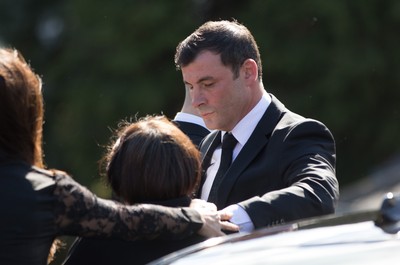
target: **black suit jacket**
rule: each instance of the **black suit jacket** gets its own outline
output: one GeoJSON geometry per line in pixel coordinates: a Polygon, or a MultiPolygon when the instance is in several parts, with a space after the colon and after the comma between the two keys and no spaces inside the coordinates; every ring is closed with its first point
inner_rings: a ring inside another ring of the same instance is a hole
{"type": "Polygon", "coordinates": [[[178,128],[188,136],[196,146],[199,146],[201,142],[210,132],[209,130],[200,125],[188,122],[179,121],[177,120],[172,121],[178,126],[178,128]]]}
{"type": "MultiPolygon", "coordinates": [[[[318,121],[305,118],[290,111],[277,99],[271,94],[272,99],[271,103],[248,140],[230,167],[218,189],[218,196],[215,202],[219,210],[236,202],[245,209],[256,228],[268,226],[309,217],[333,213],[339,195],[338,184],[335,174],[335,167],[336,159],[334,138],[326,126],[318,121]]],[[[200,149],[204,155],[203,162],[204,170],[208,167],[212,153],[218,143],[219,132],[213,132],[204,139],[200,149]]],[[[203,174],[203,184],[206,179],[203,174]]]]}

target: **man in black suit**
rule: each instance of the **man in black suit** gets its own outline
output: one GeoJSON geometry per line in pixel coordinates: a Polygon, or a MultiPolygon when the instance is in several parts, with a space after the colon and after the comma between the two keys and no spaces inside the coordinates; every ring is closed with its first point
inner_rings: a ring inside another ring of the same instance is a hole
{"type": "Polygon", "coordinates": [[[175,61],[177,68],[181,69],[184,83],[190,93],[192,105],[202,117],[207,127],[214,131],[206,137],[200,147],[203,154],[203,164],[204,174],[198,195],[203,199],[215,203],[220,210],[233,212],[232,222],[240,225],[242,232],[309,217],[333,213],[339,196],[339,187],[335,172],[336,159],[334,138],[325,125],[316,120],[305,118],[288,110],[277,98],[265,91],[262,79],[262,67],[259,51],[253,36],[246,27],[235,21],[212,21],[204,24],[179,44],[176,50],[175,61]],[[233,162],[225,173],[218,173],[221,157],[221,142],[225,134],[234,136],[233,154],[229,155],[233,162]]]}

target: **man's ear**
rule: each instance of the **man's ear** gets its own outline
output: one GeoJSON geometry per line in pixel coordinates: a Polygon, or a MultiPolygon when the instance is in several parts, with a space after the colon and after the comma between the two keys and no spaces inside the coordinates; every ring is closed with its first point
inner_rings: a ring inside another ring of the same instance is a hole
{"type": "Polygon", "coordinates": [[[256,81],[258,78],[258,67],[256,62],[252,59],[246,59],[242,65],[242,67],[241,68],[244,74],[244,78],[249,81],[256,81]]]}

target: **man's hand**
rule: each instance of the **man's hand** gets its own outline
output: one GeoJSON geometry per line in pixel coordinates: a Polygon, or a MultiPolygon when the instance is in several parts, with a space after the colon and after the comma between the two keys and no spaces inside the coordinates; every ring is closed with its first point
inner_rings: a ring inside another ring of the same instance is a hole
{"type": "Polygon", "coordinates": [[[240,227],[239,228],[240,232],[251,232],[255,229],[253,224],[249,216],[245,210],[237,204],[233,204],[219,211],[220,216],[222,221],[227,220],[231,221],[229,222],[235,224],[240,227]],[[228,219],[224,219],[223,215],[224,216],[228,219]]]}
{"type": "Polygon", "coordinates": [[[203,200],[198,199],[194,199],[189,207],[196,209],[200,214],[202,218],[203,224],[202,228],[197,232],[201,235],[205,237],[213,237],[226,235],[221,231],[221,229],[229,231],[238,231],[239,227],[236,225],[229,222],[228,221],[231,217],[230,213],[225,213],[227,212],[221,213],[217,212],[217,207],[212,203],[207,202],[203,200]]]}

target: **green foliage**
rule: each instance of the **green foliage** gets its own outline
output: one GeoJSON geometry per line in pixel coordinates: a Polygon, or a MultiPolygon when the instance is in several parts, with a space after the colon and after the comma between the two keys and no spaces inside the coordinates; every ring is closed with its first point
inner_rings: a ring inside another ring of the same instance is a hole
{"type": "Polygon", "coordinates": [[[204,21],[210,19],[236,19],[250,28],[259,44],[262,56],[266,89],[279,97],[291,109],[306,116],[321,120],[331,129],[337,141],[338,175],[341,184],[345,185],[367,175],[377,165],[389,159],[399,151],[400,144],[396,137],[400,134],[400,110],[397,102],[400,97],[400,52],[397,47],[400,42],[400,2],[395,0],[379,0],[327,1],[315,0],[293,1],[254,0],[242,1],[181,0],[173,1],[154,0],[86,1],[7,0],[0,3],[0,40],[4,45],[18,48],[30,61],[33,67],[43,76],[46,105],[45,144],[46,161],[49,166],[64,169],[99,194],[107,196],[108,192],[99,182],[97,164],[113,129],[121,119],[161,112],[172,118],[180,108],[184,93],[180,73],[175,70],[173,59],[176,45],[204,21]]]}
{"type": "Polygon", "coordinates": [[[365,176],[377,166],[399,152],[400,144],[397,138],[400,133],[400,51],[398,47],[400,40],[400,2],[396,0],[351,0],[333,1],[309,0],[299,1],[249,0],[245,1],[179,0],[174,1],[154,0],[122,0],[118,1],[90,0],[35,0],[5,0],[0,2],[0,42],[6,46],[19,48],[44,80],[44,94],[46,102],[45,145],[46,161],[49,166],[65,170],[100,195],[108,196],[109,192],[100,180],[97,165],[112,131],[121,119],[162,112],[172,118],[180,108],[184,93],[180,73],[175,70],[173,59],[176,45],[207,19],[236,19],[250,28],[259,44],[262,56],[266,89],[280,98],[290,109],[306,116],[321,120],[331,129],[337,141],[338,177],[342,186],[365,176]]]}
{"type": "MultiPolygon", "coordinates": [[[[97,160],[101,157],[103,148],[111,134],[110,127],[115,128],[117,123],[122,119],[153,113],[164,113],[170,116],[178,110],[183,99],[181,78],[173,63],[174,50],[179,38],[174,36],[187,34],[180,25],[185,20],[172,15],[176,12],[183,14],[185,6],[178,2],[170,3],[163,1],[123,1],[116,3],[108,1],[70,1],[64,3],[61,14],[64,18],[65,27],[61,43],[44,70],[46,84],[44,90],[47,104],[46,147],[47,161],[49,165],[65,168],[83,183],[92,187],[100,187],[93,182],[98,181],[97,160]]],[[[96,190],[97,193],[103,194],[103,190],[96,190]]],[[[190,30],[195,26],[191,25],[190,30]]]]}
{"type": "Polygon", "coordinates": [[[66,169],[87,185],[98,180],[96,161],[102,156],[102,145],[107,144],[110,133],[120,119],[162,112],[172,117],[179,108],[183,97],[180,73],[174,70],[173,57],[176,44],[207,19],[228,19],[235,18],[249,27],[259,43],[264,63],[264,80],[267,90],[277,95],[292,109],[307,116],[322,120],[331,128],[337,140],[338,154],[338,173],[342,183],[348,183],[366,175],[373,166],[389,158],[400,149],[395,137],[399,134],[399,108],[396,101],[399,97],[399,53],[397,47],[399,41],[400,3],[393,1],[321,1],[317,0],[297,1],[193,1],[33,1],[2,1],[0,10],[2,19],[0,40],[6,45],[20,49],[44,78],[44,89],[47,111],[45,142],[46,158],[49,165],[66,169]],[[39,36],[47,22],[61,23],[60,35],[49,42],[39,36]]]}
{"type": "Polygon", "coordinates": [[[15,47],[21,50],[44,79],[44,93],[46,101],[45,148],[48,166],[64,168],[85,184],[91,186],[98,182],[97,161],[101,156],[111,134],[110,128],[115,128],[119,120],[149,113],[164,113],[170,117],[179,110],[183,95],[180,73],[175,70],[173,56],[176,45],[204,21],[210,19],[228,19],[235,18],[250,28],[259,44],[264,64],[264,82],[268,91],[275,94],[284,101],[289,108],[306,116],[319,119],[328,125],[336,137],[338,152],[338,175],[342,184],[349,183],[368,174],[374,166],[388,159],[400,149],[395,137],[399,134],[399,108],[396,101],[399,97],[399,53],[397,47],[399,41],[400,3],[393,1],[321,1],[317,0],[295,1],[183,1],[78,1],[8,1],[0,3],[2,17],[0,41],[7,46],[15,47]],[[45,41],[39,34],[49,20],[61,28],[58,37],[45,41]]]}

